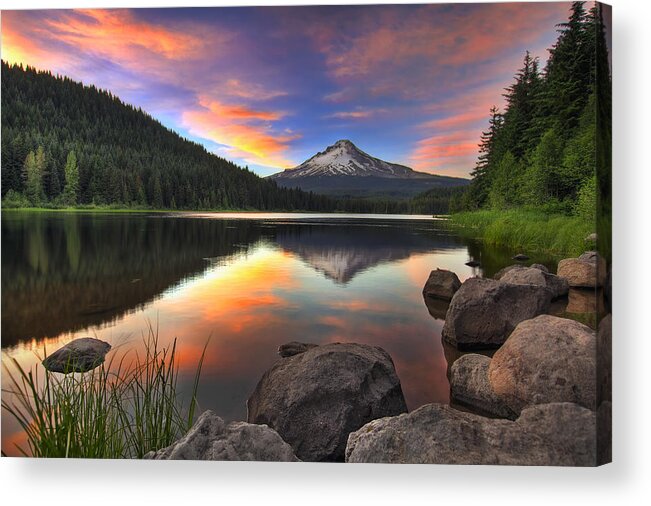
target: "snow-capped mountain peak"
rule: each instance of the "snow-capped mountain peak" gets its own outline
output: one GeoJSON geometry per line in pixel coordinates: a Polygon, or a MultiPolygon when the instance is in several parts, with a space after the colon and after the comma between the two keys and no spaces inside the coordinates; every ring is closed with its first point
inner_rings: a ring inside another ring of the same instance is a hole
{"type": "Polygon", "coordinates": [[[409,168],[404,166],[387,162],[371,156],[357,148],[350,140],[342,139],[318,153],[295,168],[286,170],[271,177],[276,178],[330,177],[335,176],[349,176],[366,177],[371,176],[385,178],[411,178],[428,175],[416,172],[409,168]]]}

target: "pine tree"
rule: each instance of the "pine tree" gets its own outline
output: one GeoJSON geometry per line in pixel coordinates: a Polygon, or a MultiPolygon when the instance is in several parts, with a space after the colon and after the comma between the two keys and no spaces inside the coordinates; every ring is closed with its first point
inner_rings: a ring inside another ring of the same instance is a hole
{"type": "Polygon", "coordinates": [[[78,203],[79,181],[79,169],[77,165],[77,159],[74,151],[70,151],[68,154],[64,171],[65,177],[65,184],[62,196],[63,204],[69,206],[74,206],[78,203]]]}
{"type": "Polygon", "coordinates": [[[27,156],[24,163],[23,175],[25,183],[25,195],[29,200],[32,205],[37,206],[41,204],[44,200],[43,179],[43,168],[45,160],[43,148],[39,146],[36,153],[30,151],[27,156]]]}

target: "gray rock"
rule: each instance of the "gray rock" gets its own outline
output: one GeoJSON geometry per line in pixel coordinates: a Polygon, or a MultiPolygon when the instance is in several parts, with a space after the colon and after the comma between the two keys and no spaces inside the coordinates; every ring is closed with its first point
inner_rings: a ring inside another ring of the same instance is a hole
{"type": "Polygon", "coordinates": [[[423,294],[428,297],[450,301],[461,285],[461,283],[458,277],[455,273],[448,270],[436,269],[431,272],[423,290],[423,294]]]}
{"type": "Polygon", "coordinates": [[[106,355],[111,348],[109,344],[103,341],[93,338],[87,337],[73,340],[43,360],[43,366],[48,370],[54,372],[66,373],[77,372],[85,372],[94,369],[103,363],[106,355]]]}
{"type": "Polygon", "coordinates": [[[374,420],[349,436],[346,454],[346,462],[458,464],[541,465],[595,465],[584,452],[583,439],[575,445],[562,444],[573,435],[590,430],[589,414],[583,413],[576,420],[567,418],[570,409],[553,407],[536,416],[531,415],[532,421],[514,421],[488,418],[456,410],[445,404],[428,404],[408,414],[374,420]],[[547,435],[540,426],[546,422],[568,435],[547,435]],[[558,415],[564,423],[571,424],[571,429],[554,420],[558,415]]]}
{"type": "Polygon", "coordinates": [[[367,345],[348,343],[336,343],[311,348],[300,354],[281,359],[263,375],[247,404],[249,422],[266,424],[275,429],[292,447],[299,458],[306,461],[343,461],[348,434],[373,419],[403,413],[407,409],[399,380],[390,356],[381,348],[367,345]]]}
{"type": "Polygon", "coordinates": [[[597,240],[597,235],[596,233],[592,233],[587,236],[586,235],[585,241],[590,242],[596,242],[597,240]]]}
{"type": "Polygon", "coordinates": [[[576,287],[593,288],[604,285],[606,276],[606,265],[604,260],[594,251],[584,253],[577,258],[564,259],[559,262],[557,273],[560,277],[566,278],[571,287],[576,287]]]}
{"type": "MultiPolygon", "coordinates": [[[[492,278],[496,280],[501,280],[506,274],[514,270],[521,269],[526,269],[527,267],[521,264],[514,264],[503,268],[496,273],[492,278]]],[[[549,272],[548,268],[541,264],[531,264],[530,268],[538,269],[544,272],[549,272]]]]}
{"type": "Polygon", "coordinates": [[[506,283],[541,286],[549,289],[552,293],[554,299],[561,297],[567,294],[569,290],[569,286],[567,280],[537,268],[527,267],[519,269],[513,269],[504,274],[499,281],[506,283]]]}
{"type": "Polygon", "coordinates": [[[566,450],[566,455],[571,461],[569,465],[576,466],[596,466],[596,458],[597,425],[595,412],[573,403],[550,403],[530,407],[523,410],[516,423],[528,432],[539,436],[559,451],[566,450]]]}
{"type": "Polygon", "coordinates": [[[538,269],[544,272],[549,273],[549,269],[544,265],[542,264],[535,263],[530,266],[532,268],[538,269]]]}
{"type": "Polygon", "coordinates": [[[512,259],[518,261],[524,261],[529,260],[530,257],[524,254],[518,254],[514,256],[513,255],[512,259]]]}
{"type": "Polygon", "coordinates": [[[234,422],[227,424],[218,416],[211,411],[205,411],[185,436],[168,447],[145,455],[144,459],[169,460],[206,460],[229,461],[272,461],[289,462],[298,461],[291,448],[274,430],[265,425],[256,425],[243,422],[234,422]]]}
{"type": "Polygon", "coordinates": [[[542,315],[533,319],[521,322],[515,329],[500,349],[496,352],[491,361],[488,374],[490,385],[497,396],[516,413],[529,406],[557,402],[573,402],[593,410],[597,408],[595,402],[596,366],[596,333],[588,327],[575,321],[548,315],[542,315]]]}
{"type": "Polygon", "coordinates": [[[451,396],[453,400],[479,413],[504,418],[516,419],[517,415],[496,396],[492,389],[488,380],[488,370],[491,359],[487,356],[470,353],[462,356],[454,362],[450,370],[450,380],[451,396]]]}
{"type": "Polygon", "coordinates": [[[445,340],[461,349],[495,348],[502,344],[518,323],[548,311],[553,294],[547,288],[533,285],[515,285],[489,279],[471,278],[464,282],[451,301],[442,333],[445,340]]]}
{"type": "Polygon", "coordinates": [[[527,268],[524,265],[520,264],[514,264],[503,268],[496,273],[493,277],[493,279],[497,280],[501,280],[503,276],[510,272],[514,270],[527,268]]]}
{"type": "Polygon", "coordinates": [[[278,352],[279,355],[284,358],[296,355],[304,352],[311,348],[318,346],[317,344],[311,343],[303,343],[294,341],[294,342],[287,343],[280,346],[279,345],[278,352]]]}

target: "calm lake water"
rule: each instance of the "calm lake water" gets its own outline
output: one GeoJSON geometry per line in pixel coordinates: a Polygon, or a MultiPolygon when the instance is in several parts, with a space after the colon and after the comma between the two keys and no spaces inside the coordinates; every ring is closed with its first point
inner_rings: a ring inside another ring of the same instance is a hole
{"type": "MultiPolygon", "coordinates": [[[[246,400],[263,373],[277,360],[277,346],[290,341],[321,343],[350,341],[381,346],[392,355],[410,411],[429,402],[449,402],[448,365],[458,354],[440,342],[446,305],[425,303],[421,291],[430,271],[438,267],[455,271],[462,281],[471,276],[490,276],[511,262],[512,251],[485,247],[448,231],[441,221],[425,216],[280,214],[127,214],[2,212],[2,338],[3,362],[15,357],[24,368],[41,368],[37,353],[52,352],[76,337],[93,336],[111,343],[119,351],[140,349],[149,322],[158,327],[162,345],[178,338],[183,386],[188,390],[197,360],[210,336],[199,392],[200,409],[211,409],[227,420],[246,419],[246,400]],[[482,268],[473,269],[463,264],[471,259],[481,260],[482,268]]],[[[13,443],[23,444],[24,437],[9,415],[2,414],[2,449],[9,455],[17,454],[13,443]]],[[[555,259],[531,258],[554,269],[555,259]]]]}

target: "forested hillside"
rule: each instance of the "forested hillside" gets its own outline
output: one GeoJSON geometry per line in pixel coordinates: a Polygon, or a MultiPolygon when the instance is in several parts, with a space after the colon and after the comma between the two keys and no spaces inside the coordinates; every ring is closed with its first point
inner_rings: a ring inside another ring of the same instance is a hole
{"type": "Polygon", "coordinates": [[[456,205],[458,210],[471,210],[483,208],[502,209],[525,206],[536,207],[552,212],[571,214],[590,220],[595,220],[598,193],[596,168],[599,167],[599,178],[603,183],[601,189],[602,207],[607,211],[610,207],[609,185],[611,170],[611,79],[603,19],[599,4],[587,12],[583,2],[573,2],[569,20],[558,27],[559,36],[542,71],[539,61],[527,53],[512,85],[505,90],[506,105],[503,112],[493,107],[490,112],[489,129],[482,135],[479,158],[470,188],[456,205]]]}
{"type": "Polygon", "coordinates": [[[2,188],[3,204],[8,201],[35,206],[50,205],[109,204],[157,208],[200,209],[333,210],[335,202],[330,199],[297,190],[283,188],[208,152],[201,146],[180,137],[141,110],[125,104],[108,92],[28,67],[10,66],[2,61],[2,188]]]}

